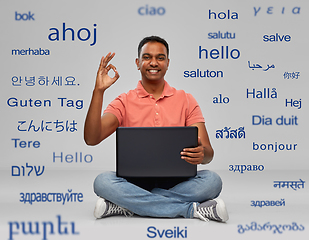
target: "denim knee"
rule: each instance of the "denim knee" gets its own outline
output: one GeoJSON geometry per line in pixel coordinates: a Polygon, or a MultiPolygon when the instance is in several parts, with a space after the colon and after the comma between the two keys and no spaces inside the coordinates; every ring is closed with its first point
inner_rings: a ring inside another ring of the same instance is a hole
{"type": "Polygon", "coordinates": [[[115,173],[111,172],[106,172],[99,174],[95,179],[93,184],[94,192],[99,196],[104,197],[104,192],[109,192],[109,188],[111,188],[113,179],[115,177],[115,173]]]}
{"type": "Polygon", "coordinates": [[[222,188],[222,180],[220,176],[216,173],[215,172],[211,172],[212,174],[213,183],[213,187],[214,191],[213,192],[214,194],[213,198],[214,198],[218,197],[221,192],[222,188]]]}
{"type": "Polygon", "coordinates": [[[197,177],[203,178],[205,186],[204,190],[207,192],[208,198],[214,198],[218,197],[222,189],[222,180],[220,176],[215,172],[207,170],[201,170],[203,171],[199,171],[197,177]]]}

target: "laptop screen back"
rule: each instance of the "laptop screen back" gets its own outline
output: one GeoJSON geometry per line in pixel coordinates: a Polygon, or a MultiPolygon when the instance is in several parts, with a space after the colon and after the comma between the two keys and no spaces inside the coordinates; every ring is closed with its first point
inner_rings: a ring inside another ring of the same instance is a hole
{"type": "Polygon", "coordinates": [[[182,159],[180,153],[184,147],[196,147],[198,144],[198,131],[197,127],[142,127],[138,128],[128,127],[119,127],[116,131],[116,172],[118,177],[191,177],[196,175],[197,170],[197,166],[189,163],[182,159]]]}

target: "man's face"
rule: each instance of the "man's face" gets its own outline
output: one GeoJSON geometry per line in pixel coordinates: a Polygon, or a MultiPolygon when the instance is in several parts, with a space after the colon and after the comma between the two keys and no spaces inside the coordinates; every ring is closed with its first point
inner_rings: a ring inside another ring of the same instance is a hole
{"type": "Polygon", "coordinates": [[[148,42],[142,47],[141,52],[139,58],[136,59],[136,64],[141,73],[142,77],[142,80],[163,80],[169,65],[169,60],[167,57],[167,50],[165,46],[161,43],[157,42],[148,42]]]}

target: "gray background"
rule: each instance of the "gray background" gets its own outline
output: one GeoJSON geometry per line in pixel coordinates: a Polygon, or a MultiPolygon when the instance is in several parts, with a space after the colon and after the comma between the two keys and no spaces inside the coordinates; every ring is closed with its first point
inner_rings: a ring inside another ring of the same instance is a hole
{"type": "MultiPolygon", "coordinates": [[[[63,221],[74,222],[79,235],[48,235],[47,239],[82,239],[107,236],[122,239],[127,236],[137,239],[147,239],[147,228],[152,225],[161,230],[187,226],[189,240],[204,236],[259,239],[263,237],[278,239],[305,238],[308,224],[308,192],[306,184],[303,189],[273,188],[273,181],[307,181],[309,163],[305,152],[308,142],[307,138],[308,100],[307,88],[308,70],[308,33],[307,29],[309,5],[307,1],[230,1],[226,0],[210,1],[94,1],[2,1],[0,10],[1,30],[1,111],[1,146],[2,158],[0,167],[1,193],[0,239],[9,239],[9,222],[33,222],[52,221],[56,227],[56,215],[61,215],[63,221]],[[135,87],[140,77],[135,65],[138,42],[147,35],[158,35],[166,39],[170,46],[170,65],[166,78],[171,86],[192,93],[202,108],[211,142],[215,150],[215,157],[211,164],[198,168],[215,170],[224,180],[224,188],[221,196],[226,203],[231,218],[225,225],[214,222],[205,223],[198,220],[182,219],[125,218],[116,217],[96,221],[92,215],[96,197],[92,190],[92,181],[101,171],[115,171],[115,134],[96,147],[86,146],[83,140],[83,125],[94,85],[96,73],[101,56],[111,51],[117,53],[112,62],[117,68],[121,77],[105,94],[103,108],[118,95],[135,87]],[[25,132],[18,131],[18,120],[29,123],[31,119],[40,126],[41,121],[77,121],[77,129],[74,133],[53,131],[25,132]],[[68,193],[69,188],[75,193],[83,193],[83,202],[35,202],[31,204],[20,202],[20,193],[68,193]],[[49,76],[50,80],[55,76],[74,76],[78,86],[26,86],[24,81],[19,87],[11,85],[13,77],[49,76]],[[273,230],[238,232],[239,226],[253,223],[264,225],[268,222],[274,225],[290,225],[294,222],[305,227],[304,231],[285,231],[281,234],[273,230]],[[199,59],[199,46],[209,50],[223,46],[239,50],[241,54],[238,59],[199,59]],[[9,107],[6,101],[12,97],[19,99],[50,99],[53,107],[9,107]],[[256,151],[252,149],[253,142],[258,143],[298,144],[295,151],[256,151]],[[246,137],[241,139],[216,138],[216,131],[225,127],[238,128],[244,126],[246,137]],[[253,89],[276,88],[278,97],[274,99],[246,98],[247,89],[253,89]],[[197,70],[224,71],[224,78],[184,78],[184,71],[197,70]],[[92,156],[92,162],[72,163],[53,161],[53,153],[57,155],[80,154],[92,156]],[[50,56],[12,56],[12,49],[50,49],[50,56]],[[83,100],[83,109],[61,107],[58,98],[63,97],[75,100],[83,100]],[[263,34],[291,35],[291,42],[263,42],[263,34]],[[24,141],[40,141],[40,148],[15,148],[13,138],[18,138],[24,141]],[[138,15],[138,8],[146,7],[165,8],[165,15],[138,15]],[[263,165],[264,171],[230,171],[230,165],[263,165]],[[297,116],[299,125],[281,126],[275,125],[275,118],[297,116]],[[209,19],[209,10],[218,13],[236,12],[239,19],[209,19]],[[217,31],[235,33],[235,39],[208,39],[208,33],[217,31]],[[285,199],[285,206],[253,207],[251,201],[279,201],[285,199]],[[252,115],[257,115],[272,118],[273,125],[252,125],[252,115]],[[76,37],[79,28],[88,28],[92,35],[88,41],[79,41],[76,37]],[[66,35],[66,41],[62,40],[62,23],[75,30],[75,39],[71,41],[69,31],[66,35]],[[28,176],[26,165],[45,167],[42,176],[36,176],[34,171],[28,176]],[[15,12],[22,14],[31,12],[35,20],[15,21],[15,12]],[[286,99],[301,100],[302,104],[300,109],[285,106],[286,99]],[[276,65],[267,71],[249,69],[248,62],[263,66],[276,65]],[[59,28],[60,41],[48,41],[48,35],[54,32],[50,28],[59,28]],[[12,176],[12,166],[25,167],[25,176],[12,176]],[[213,98],[220,95],[229,98],[229,104],[213,104],[213,98]],[[300,72],[299,79],[284,79],[284,72],[300,72]],[[94,24],[96,24],[96,45],[89,46],[93,42],[94,24]]],[[[14,239],[43,239],[42,235],[26,235],[15,229],[19,234],[14,235],[14,239]]]]}

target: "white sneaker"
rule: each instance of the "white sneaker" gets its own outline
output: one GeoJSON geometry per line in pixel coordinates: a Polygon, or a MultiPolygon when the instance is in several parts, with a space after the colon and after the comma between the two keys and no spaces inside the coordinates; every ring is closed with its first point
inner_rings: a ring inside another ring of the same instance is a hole
{"type": "Polygon", "coordinates": [[[214,200],[209,200],[198,205],[198,207],[196,203],[193,203],[194,213],[194,217],[198,218],[205,221],[213,220],[221,222],[226,222],[229,218],[225,205],[225,204],[222,199],[212,199],[214,200]]]}
{"type": "Polygon", "coordinates": [[[95,218],[102,218],[110,216],[119,215],[123,215],[127,217],[130,217],[134,215],[134,213],[124,208],[120,207],[113,203],[109,201],[102,198],[99,198],[97,201],[94,211],[94,214],[95,218]]]}

